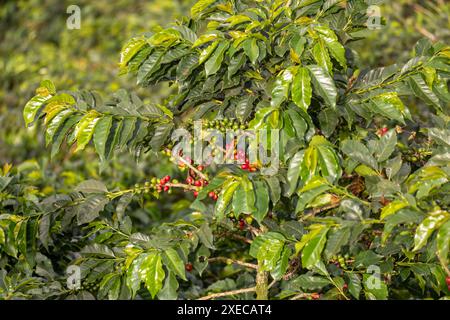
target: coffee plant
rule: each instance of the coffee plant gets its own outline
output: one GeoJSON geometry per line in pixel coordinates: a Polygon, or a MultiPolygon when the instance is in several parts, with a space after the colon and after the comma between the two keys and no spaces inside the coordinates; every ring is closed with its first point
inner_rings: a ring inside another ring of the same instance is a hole
{"type": "Polygon", "coordinates": [[[118,150],[127,150],[139,160],[144,152],[173,163],[175,175],[154,176],[125,188],[111,188],[99,180],[86,180],[68,192],[47,196],[28,185],[25,177],[6,164],[0,174],[0,298],[83,299],[381,299],[444,299],[450,296],[449,246],[450,242],[450,117],[449,110],[450,46],[421,39],[412,50],[409,61],[371,70],[359,64],[358,54],[348,45],[369,35],[367,11],[370,1],[356,0],[198,0],[191,9],[190,17],[129,40],[120,52],[120,74],[135,77],[138,86],[148,89],[167,82],[172,92],[161,104],[149,104],[123,89],[106,99],[91,91],[58,91],[50,80],[43,81],[23,110],[25,123],[43,128],[52,158],[59,153],[79,153],[92,144],[99,157],[101,170],[105,170],[118,150]],[[173,205],[161,220],[143,225],[133,213],[150,200],[182,199],[189,206],[173,205]],[[421,109],[409,103],[415,99],[422,101],[421,109]]]}

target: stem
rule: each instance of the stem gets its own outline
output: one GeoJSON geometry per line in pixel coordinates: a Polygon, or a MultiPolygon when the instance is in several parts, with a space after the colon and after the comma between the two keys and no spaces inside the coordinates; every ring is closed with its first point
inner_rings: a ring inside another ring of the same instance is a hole
{"type": "Polygon", "coordinates": [[[204,180],[208,180],[208,177],[196,168],[193,166],[187,161],[181,157],[178,157],[177,155],[176,160],[177,160],[181,162],[187,166],[195,172],[198,176],[204,180]]]}
{"type": "Polygon", "coordinates": [[[365,89],[361,89],[354,92],[354,93],[359,94],[365,93],[370,91],[388,86],[403,81],[404,79],[417,73],[422,69],[422,67],[418,67],[418,68],[407,73],[401,76],[390,81],[373,86],[365,89]]]}
{"type": "Polygon", "coordinates": [[[252,287],[250,288],[240,289],[236,290],[218,293],[211,294],[200,298],[197,300],[209,300],[222,297],[228,296],[245,293],[252,292],[256,291],[256,287],[252,287]]]}
{"type": "Polygon", "coordinates": [[[268,274],[267,272],[260,269],[259,268],[256,277],[256,285],[255,289],[257,297],[255,298],[258,300],[268,300],[268,274]]]}
{"type": "Polygon", "coordinates": [[[214,262],[223,262],[229,264],[235,264],[249,268],[257,270],[258,268],[258,266],[254,264],[249,263],[224,257],[214,257],[207,260],[211,263],[214,262]]]}

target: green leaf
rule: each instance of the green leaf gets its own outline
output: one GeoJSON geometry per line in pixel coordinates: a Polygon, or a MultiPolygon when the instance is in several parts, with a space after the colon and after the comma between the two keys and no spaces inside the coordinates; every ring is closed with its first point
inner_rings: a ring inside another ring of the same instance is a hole
{"type": "Polygon", "coordinates": [[[215,214],[219,220],[223,219],[226,212],[227,208],[231,201],[236,190],[239,186],[241,181],[237,181],[233,179],[230,179],[225,182],[223,186],[222,190],[219,195],[218,199],[215,206],[215,214]]]}
{"type": "Polygon", "coordinates": [[[428,131],[429,136],[433,139],[438,143],[448,147],[450,147],[450,130],[448,129],[429,128],[428,131]]]}
{"type": "Polygon", "coordinates": [[[165,277],[165,273],[162,266],[161,255],[155,252],[151,252],[146,254],[144,259],[141,264],[140,279],[144,282],[146,287],[149,291],[153,298],[155,297],[157,293],[161,290],[163,281],[165,277]]]}
{"type": "Polygon", "coordinates": [[[424,219],[421,224],[417,227],[416,232],[414,238],[414,243],[415,245],[413,251],[417,251],[424,247],[432,233],[442,225],[446,220],[450,218],[450,216],[447,212],[443,211],[434,212],[424,219]]]}
{"type": "Polygon", "coordinates": [[[257,111],[253,120],[251,120],[249,124],[249,128],[256,130],[257,130],[265,126],[267,121],[266,120],[267,117],[277,109],[270,107],[266,107],[268,108],[262,108],[257,111]]]}
{"type": "Polygon", "coordinates": [[[243,176],[240,182],[240,186],[239,187],[234,194],[233,199],[233,209],[234,213],[238,215],[242,213],[247,214],[251,214],[256,211],[255,206],[255,196],[252,183],[248,180],[247,176],[243,176]]]}
{"type": "Polygon", "coordinates": [[[330,137],[332,135],[336,128],[339,122],[339,116],[337,112],[333,109],[331,108],[325,108],[320,112],[318,117],[320,125],[320,128],[322,132],[326,137],[330,137]]]}
{"type": "Polygon", "coordinates": [[[23,113],[23,117],[25,121],[25,125],[28,127],[32,122],[34,122],[36,115],[39,110],[44,104],[47,101],[52,97],[49,94],[44,96],[38,95],[34,96],[31,100],[28,101],[24,108],[23,113]]]}
{"type": "Polygon", "coordinates": [[[228,68],[228,78],[231,79],[231,77],[237,73],[245,63],[246,62],[246,58],[243,52],[231,58],[228,68]]]}
{"type": "Polygon", "coordinates": [[[304,268],[311,269],[321,260],[321,255],[326,243],[327,239],[326,237],[329,229],[328,227],[323,227],[318,234],[307,242],[302,251],[302,265],[304,268]]]}
{"type": "Polygon", "coordinates": [[[163,56],[164,52],[159,50],[153,52],[142,64],[139,69],[137,76],[137,84],[144,84],[147,79],[155,72],[160,68],[160,62],[163,56]]]}
{"type": "Polygon", "coordinates": [[[442,107],[441,107],[439,99],[421,76],[416,74],[408,78],[409,84],[415,95],[429,105],[435,107],[438,111],[442,111],[442,107]]]}
{"type": "Polygon", "coordinates": [[[292,70],[286,69],[276,78],[274,86],[272,90],[271,97],[271,107],[276,108],[280,106],[286,99],[287,101],[290,85],[293,80],[293,75],[292,70]]]}
{"type": "Polygon", "coordinates": [[[214,246],[213,241],[214,243],[214,237],[211,229],[207,223],[203,223],[201,227],[198,229],[197,234],[202,244],[207,248],[214,250],[216,249],[214,246]]]}
{"type": "Polygon", "coordinates": [[[371,250],[367,250],[365,251],[361,251],[355,258],[354,266],[357,268],[366,267],[366,268],[372,265],[378,265],[382,257],[382,256],[376,254],[371,250]]]}
{"type": "Polygon", "coordinates": [[[133,299],[140,287],[141,279],[141,269],[142,271],[141,265],[146,257],[146,255],[142,254],[140,255],[134,259],[130,267],[127,272],[126,281],[127,287],[130,289],[133,299]]]}
{"type": "Polygon", "coordinates": [[[166,124],[160,124],[157,126],[153,136],[151,140],[150,141],[150,145],[153,151],[160,151],[161,148],[165,142],[168,138],[173,128],[173,123],[170,123],[166,124]]]}
{"type": "Polygon", "coordinates": [[[438,232],[437,235],[437,254],[440,259],[440,260],[444,265],[448,265],[448,259],[450,243],[450,220],[449,220],[440,227],[438,232]]]}
{"type": "Polygon", "coordinates": [[[90,112],[83,117],[75,128],[75,133],[77,141],[77,147],[74,152],[82,151],[90,141],[94,133],[95,128],[97,123],[100,119],[97,112],[90,112]]]}
{"type": "Polygon", "coordinates": [[[256,181],[255,183],[254,181],[256,199],[255,206],[256,206],[256,210],[254,214],[255,219],[260,223],[263,221],[268,212],[269,208],[269,194],[267,185],[263,182],[259,181],[256,181]]]}
{"type": "Polygon", "coordinates": [[[276,238],[272,238],[266,237],[260,247],[258,251],[257,257],[259,266],[260,266],[261,270],[266,271],[274,271],[283,251],[284,245],[284,241],[276,238]]]}
{"type": "Polygon", "coordinates": [[[103,163],[106,159],[106,146],[107,142],[112,126],[113,120],[112,116],[105,116],[100,119],[97,124],[93,135],[93,139],[96,151],[103,163]]]}
{"type": "Polygon", "coordinates": [[[197,63],[201,64],[207,60],[211,56],[214,51],[218,46],[220,42],[221,41],[216,41],[202,51],[199,58],[199,62],[197,63]]]}
{"type": "Polygon", "coordinates": [[[375,277],[375,275],[365,274],[364,273],[363,278],[364,288],[366,292],[366,294],[369,293],[369,299],[384,300],[388,299],[388,290],[387,286],[383,281],[379,280],[379,286],[375,285],[370,285],[371,281],[371,277],[375,277]]]}
{"type": "Polygon", "coordinates": [[[304,274],[303,274],[292,280],[289,285],[290,287],[297,288],[297,287],[303,290],[309,291],[321,289],[331,284],[329,279],[325,278],[326,277],[315,276],[304,274]]]}
{"type": "Polygon", "coordinates": [[[250,38],[252,39],[248,39],[243,42],[243,46],[245,54],[247,55],[250,60],[252,64],[255,64],[257,61],[260,53],[256,38],[250,38]]]}
{"type": "Polygon", "coordinates": [[[409,204],[407,201],[403,200],[396,200],[391,202],[383,208],[381,212],[380,219],[384,220],[387,217],[396,213],[400,210],[404,208],[409,206],[409,204]]]}
{"type": "Polygon", "coordinates": [[[316,94],[324,100],[325,104],[333,108],[337,107],[336,106],[337,96],[337,90],[334,81],[324,69],[318,66],[314,65],[309,65],[311,66],[307,66],[310,72],[312,79],[313,86],[316,94]]]}
{"type": "Polygon", "coordinates": [[[73,115],[74,111],[70,109],[65,109],[60,112],[48,123],[45,136],[46,140],[46,146],[48,146],[50,142],[52,142],[53,139],[55,135],[67,119],[73,115]]]}
{"type": "Polygon", "coordinates": [[[142,37],[138,37],[140,38],[133,38],[130,40],[128,42],[122,49],[120,55],[120,63],[121,67],[122,67],[126,66],[131,59],[137,54],[146,43],[146,40],[142,37]]]}
{"type": "Polygon", "coordinates": [[[115,254],[114,253],[108,246],[101,244],[92,244],[84,247],[81,251],[81,253],[85,256],[93,256],[107,258],[115,258],[115,254]]]}
{"type": "Polygon", "coordinates": [[[320,168],[323,177],[325,177],[330,183],[334,183],[336,181],[340,178],[342,174],[342,170],[340,166],[338,157],[334,150],[330,146],[326,145],[317,145],[318,157],[318,164],[320,168]]]}
{"type": "Polygon", "coordinates": [[[302,151],[297,152],[292,158],[289,163],[287,175],[287,179],[289,187],[287,194],[289,196],[293,194],[297,189],[298,181],[299,181],[301,166],[302,161],[303,163],[304,153],[305,153],[302,149],[302,151]]]}
{"type": "Polygon", "coordinates": [[[177,291],[179,287],[179,284],[174,274],[170,272],[169,273],[164,283],[164,286],[158,294],[158,299],[161,300],[177,300],[178,295],[177,291]]]}
{"type": "Polygon", "coordinates": [[[286,246],[284,246],[284,248],[282,252],[279,260],[276,264],[275,268],[274,269],[271,273],[272,278],[276,280],[281,280],[284,275],[285,275],[287,270],[289,266],[289,257],[291,256],[292,252],[290,248],[286,246]]]}
{"type": "Polygon", "coordinates": [[[81,118],[81,115],[77,115],[73,116],[73,115],[68,119],[66,120],[62,126],[60,126],[53,137],[52,141],[51,158],[54,158],[58,152],[62,143],[64,139],[68,133],[81,118]]]}
{"type": "Polygon", "coordinates": [[[355,299],[359,299],[360,293],[362,288],[360,276],[358,274],[354,273],[347,273],[348,279],[349,279],[348,284],[348,288],[349,292],[355,299]]]}
{"type": "Polygon", "coordinates": [[[226,42],[221,42],[210,58],[206,61],[205,66],[206,76],[210,76],[214,74],[219,70],[222,65],[222,64],[224,57],[225,52],[228,48],[230,43],[226,42]]]}
{"type": "Polygon", "coordinates": [[[380,149],[378,153],[378,162],[382,162],[388,159],[394,151],[397,143],[397,136],[395,130],[392,129],[387,132],[379,141],[380,149]]]}
{"type": "Polygon", "coordinates": [[[199,18],[202,13],[210,6],[216,2],[218,0],[198,0],[191,8],[191,15],[193,19],[195,19],[199,18]]]}
{"type": "Polygon", "coordinates": [[[196,48],[211,41],[215,40],[218,38],[218,34],[216,33],[208,33],[202,35],[193,43],[192,48],[196,48]]]}
{"type": "Polygon", "coordinates": [[[398,94],[394,92],[387,92],[389,93],[384,93],[374,97],[370,100],[372,103],[372,111],[378,114],[382,115],[388,119],[393,119],[403,124],[405,123],[404,117],[407,111],[403,103],[398,96],[398,94]]]}
{"type": "Polygon", "coordinates": [[[198,61],[198,55],[196,54],[191,54],[182,58],[178,64],[176,73],[177,75],[177,79],[180,81],[185,81],[191,74],[195,68],[199,66],[198,61]]]}
{"type": "Polygon", "coordinates": [[[314,46],[312,51],[313,55],[314,58],[317,64],[325,70],[328,74],[332,74],[332,70],[333,66],[329,55],[328,52],[325,47],[323,41],[318,41],[314,46]]]}
{"type": "Polygon", "coordinates": [[[171,248],[169,248],[164,251],[162,256],[164,263],[168,269],[178,276],[184,280],[188,280],[186,278],[185,270],[185,266],[181,258],[175,249],[171,248]]]}
{"type": "Polygon", "coordinates": [[[300,67],[297,72],[292,84],[292,98],[295,104],[306,111],[311,103],[312,93],[311,77],[310,77],[308,69],[304,68],[305,67],[300,67]]]}
{"type": "Polygon", "coordinates": [[[343,246],[347,244],[350,238],[350,233],[351,229],[348,227],[340,227],[342,228],[333,229],[329,231],[328,235],[328,239],[324,252],[326,258],[329,259],[338,254],[343,246]]]}
{"type": "Polygon", "coordinates": [[[352,159],[367,165],[376,170],[378,169],[377,161],[375,159],[371,154],[365,145],[360,142],[352,140],[345,140],[342,144],[341,150],[348,156],[352,159]]]}

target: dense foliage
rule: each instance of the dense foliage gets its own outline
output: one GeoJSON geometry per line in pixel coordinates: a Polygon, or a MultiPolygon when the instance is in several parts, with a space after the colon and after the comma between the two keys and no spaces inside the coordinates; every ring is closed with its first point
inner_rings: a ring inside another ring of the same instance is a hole
{"type": "Polygon", "coordinates": [[[154,158],[174,162],[171,171],[125,187],[88,179],[72,189],[46,196],[27,184],[27,176],[5,164],[0,180],[0,270],[0,297],[131,299],[136,298],[182,299],[227,297],[268,299],[377,299],[444,298],[450,295],[448,260],[450,239],[449,198],[450,178],[449,104],[450,46],[424,39],[418,41],[406,62],[369,70],[358,59],[352,43],[368,34],[366,29],[368,1],[299,1],[229,1],[199,0],[191,9],[191,15],[166,28],[128,40],[121,52],[120,73],[134,75],[139,86],[150,89],[167,82],[170,94],[161,103],[149,103],[122,89],[106,99],[91,91],[57,91],[53,83],[45,79],[23,111],[26,126],[42,122],[51,155],[80,153],[91,143],[99,157],[102,171],[114,165],[114,153],[129,149],[138,159],[145,150],[154,158]],[[255,143],[241,148],[240,139],[249,133],[251,141],[262,141],[263,131],[269,136],[270,162],[253,158],[255,143]],[[73,290],[66,287],[68,266],[80,266],[83,287],[73,290]],[[139,208],[163,199],[175,201],[149,219],[139,208]],[[189,137],[181,150],[171,134],[196,132],[199,125],[202,139],[189,137]],[[218,133],[231,133],[238,134],[221,146],[217,144],[218,133]],[[207,163],[193,153],[200,145],[205,151],[207,163]],[[423,102],[424,108],[408,105],[417,98],[423,102]],[[229,162],[213,161],[225,157],[229,162]]]}

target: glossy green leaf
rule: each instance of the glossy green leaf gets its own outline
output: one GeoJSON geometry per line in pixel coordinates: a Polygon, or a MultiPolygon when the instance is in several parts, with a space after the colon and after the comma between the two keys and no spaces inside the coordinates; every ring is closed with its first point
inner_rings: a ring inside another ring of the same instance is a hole
{"type": "Polygon", "coordinates": [[[301,67],[297,71],[297,73],[294,78],[292,85],[292,98],[295,104],[301,108],[305,109],[306,111],[311,103],[312,91],[311,78],[308,69],[301,67]]]}
{"type": "Polygon", "coordinates": [[[414,247],[413,251],[417,251],[424,247],[432,233],[441,226],[444,222],[450,218],[450,216],[447,212],[443,211],[434,212],[422,221],[422,223],[417,227],[416,232],[414,238],[414,247]]]}
{"type": "Polygon", "coordinates": [[[305,268],[310,269],[314,267],[321,259],[321,255],[326,243],[327,239],[327,235],[329,228],[325,227],[315,236],[306,243],[302,251],[302,266],[305,268]]]}
{"type": "Polygon", "coordinates": [[[170,271],[177,275],[184,280],[188,280],[186,279],[185,270],[185,266],[181,258],[175,249],[171,248],[169,248],[164,251],[162,256],[164,263],[170,271]]]}
{"type": "Polygon", "coordinates": [[[317,95],[324,100],[325,104],[333,108],[337,107],[336,106],[337,98],[337,90],[333,80],[322,67],[314,65],[309,65],[311,66],[307,66],[310,72],[312,80],[314,90],[317,95]]]}

